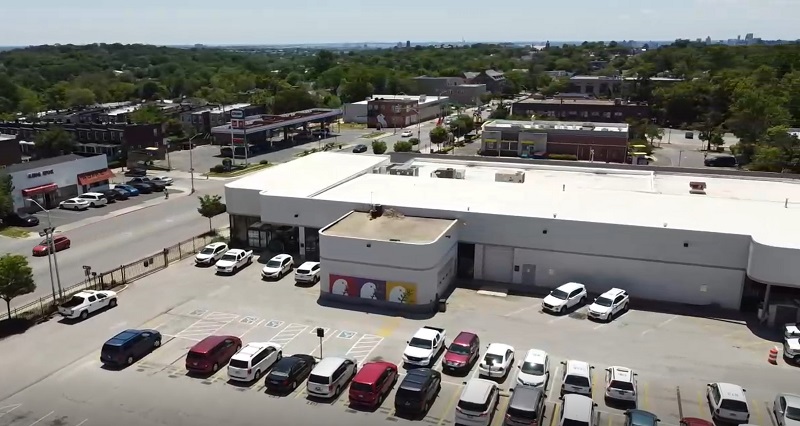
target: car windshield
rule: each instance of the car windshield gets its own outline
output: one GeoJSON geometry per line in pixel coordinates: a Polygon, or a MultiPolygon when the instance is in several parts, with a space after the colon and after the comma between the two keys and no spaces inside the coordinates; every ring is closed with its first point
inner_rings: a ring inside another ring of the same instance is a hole
{"type": "Polygon", "coordinates": [[[223,261],[232,261],[230,262],[236,261],[236,255],[230,254],[226,254],[220,259],[223,261]]]}
{"type": "Polygon", "coordinates": [[[409,346],[414,347],[426,349],[431,349],[433,345],[432,346],[432,341],[424,339],[418,338],[412,338],[409,343],[409,346]]]}
{"type": "Polygon", "coordinates": [[[273,268],[277,268],[281,266],[281,262],[278,260],[271,260],[265,265],[268,267],[273,268]]]}
{"type": "Polygon", "coordinates": [[[67,307],[78,306],[84,303],[84,298],[79,296],[73,296],[70,300],[63,304],[62,306],[67,307]]]}
{"type": "Polygon", "coordinates": [[[485,364],[490,365],[495,364],[499,364],[503,362],[503,356],[495,354],[486,354],[484,360],[485,364]]]}
{"type": "Polygon", "coordinates": [[[568,385],[583,387],[589,387],[589,382],[588,378],[580,376],[573,375],[569,375],[565,378],[564,383],[568,385]]]}
{"type": "Polygon", "coordinates": [[[788,407],[785,412],[785,416],[791,420],[800,421],[800,408],[794,407],[788,407]]]}
{"type": "Polygon", "coordinates": [[[604,297],[600,297],[595,300],[595,303],[600,306],[607,307],[613,306],[612,305],[613,301],[610,299],[604,297]]]}
{"type": "Polygon", "coordinates": [[[208,247],[206,247],[199,253],[204,254],[213,254],[214,252],[214,248],[208,247]]]}
{"type": "Polygon", "coordinates": [[[531,362],[525,362],[521,368],[521,372],[532,375],[544,375],[544,365],[539,363],[531,362]]]}
{"type": "Polygon", "coordinates": [[[464,355],[468,355],[469,353],[469,347],[464,345],[456,344],[451,344],[448,350],[450,352],[456,354],[464,355]]]}
{"type": "Polygon", "coordinates": [[[551,292],[550,295],[556,298],[561,300],[565,300],[568,298],[568,294],[562,290],[556,289],[551,292]]]}

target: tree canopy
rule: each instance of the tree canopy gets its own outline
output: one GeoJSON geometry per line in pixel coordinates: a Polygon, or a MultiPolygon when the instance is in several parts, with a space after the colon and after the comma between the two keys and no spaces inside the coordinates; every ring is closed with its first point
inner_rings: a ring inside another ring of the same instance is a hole
{"type": "Polygon", "coordinates": [[[32,269],[29,265],[26,257],[22,255],[9,253],[0,257],[0,299],[2,299],[7,303],[8,317],[11,318],[11,314],[10,301],[17,297],[34,292],[36,288],[32,273],[32,269]]]}

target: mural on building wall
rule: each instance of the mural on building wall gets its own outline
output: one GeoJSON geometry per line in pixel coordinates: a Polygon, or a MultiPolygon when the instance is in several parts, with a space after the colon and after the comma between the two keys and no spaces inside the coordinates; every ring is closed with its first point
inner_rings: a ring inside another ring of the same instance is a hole
{"type": "Polygon", "coordinates": [[[363,278],[329,274],[329,292],[333,294],[364,299],[383,300],[399,303],[405,303],[412,304],[416,303],[416,285],[411,283],[393,282],[363,278]]]}
{"type": "Polygon", "coordinates": [[[387,282],[386,287],[386,291],[388,296],[386,300],[397,303],[416,304],[416,284],[400,282],[387,282]]]}

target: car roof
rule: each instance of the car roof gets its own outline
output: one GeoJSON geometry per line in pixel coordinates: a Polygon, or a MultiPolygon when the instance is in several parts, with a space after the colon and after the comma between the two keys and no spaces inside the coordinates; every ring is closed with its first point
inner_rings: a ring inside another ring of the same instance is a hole
{"type": "Polygon", "coordinates": [[[145,332],[149,332],[149,330],[128,329],[119,333],[110,339],[105,343],[106,345],[119,346],[125,343],[135,337],[145,332]]]}
{"type": "Polygon", "coordinates": [[[417,338],[428,339],[434,339],[439,333],[438,331],[428,328],[424,328],[424,327],[417,330],[413,337],[417,338]]]}
{"type": "Polygon", "coordinates": [[[626,293],[626,291],[618,288],[613,288],[609,290],[600,295],[600,297],[613,298],[626,293]]]}
{"type": "Polygon", "coordinates": [[[226,245],[226,243],[220,242],[214,242],[209,244],[205,247],[215,248],[219,248],[218,247],[226,245]]]}
{"type": "Polygon", "coordinates": [[[394,367],[394,365],[388,362],[379,361],[377,362],[370,362],[365,364],[361,367],[353,380],[355,382],[366,384],[370,384],[375,383],[380,376],[387,368],[394,367]]]}
{"type": "Polygon", "coordinates": [[[543,363],[545,359],[548,355],[545,351],[537,349],[529,349],[526,354],[524,358],[523,362],[543,363]]]}
{"type": "Polygon", "coordinates": [[[334,372],[346,359],[345,357],[333,356],[323,358],[314,368],[313,371],[314,374],[324,376],[331,376],[334,372]]]}
{"type": "Polygon", "coordinates": [[[244,360],[248,360],[254,357],[264,349],[270,346],[276,347],[277,345],[266,342],[251,342],[244,346],[241,350],[235,354],[233,358],[244,360]]]}
{"type": "Polygon", "coordinates": [[[238,254],[244,252],[244,250],[242,249],[230,249],[226,252],[232,254],[238,254]]]}
{"type": "Polygon", "coordinates": [[[236,338],[235,336],[223,335],[213,335],[205,338],[193,346],[190,350],[190,352],[200,353],[205,354],[221,342],[227,339],[232,338],[236,338]]]}
{"type": "Polygon", "coordinates": [[[486,354],[502,355],[504,356],[507,351],[510,350],[513,352],[514,348],[509,345],[501,343],[491,343],[486,350],[486,354]]]}
{"type": "Polygon", "coordinates": [[[471,332],[461,331],[452,342],[453,343],[461,345],[466,345],[470,344],[473,340],[477,338],[476,334],[471,332]]]}
{"type": "Polygon", "coordinates": [[[727,383],[723,383],[721,382],[716,384],[722,397],[722,398],[742,401],[746,403],[746,398],[744,394],[744,389],[740,386],[735,384],[727,383]]]}
{"type": "Polygon", "coordinates": [[[582,284],[574,282],[569,282],[564,284],[563,284],[556,289],[558,289],[566,292],[570,292],[577,289],[582,289],[586,287],[582,284]]]}
{"type": "Polygon", "coordinates": [[[282,260],[291,257],[290,255],[286,254],[279,254],[274,256],[269,260],[282,260]]]}
{"type": "Polygon", "coordinates": [[[468,381],[461,394],[460,401],[482,404],[487,400],[491,391],[496,387],[496,383],[485,379],[473,378],[468,381]]]}
{"type": "Polygon", "coordinates": [[[420,368],[416,369],[408,370],[405,377],[399,387],[410,390],[419,390],[434,374],[432,369],[428,368],[420,368]]]}
{"type": "Polygon", "coordinates": [[[577,394],[564,394],[562,405],[563,413],[563,417],[569,419],[582,421],[583,420],[591,420],[593,405],[592,399],[586,396],[577,394]]]}
{"type": "Polygon", "coordinates": [[[685,417],[680,420],[681,423],[685,423],[688,426],[713,426],[715,425],[711,422],[704,419],[697,418],[693,417],[685,417]]]}
{"type": "Polygon", "coordinates": [[[536,408],[536,406],[543,393],[543,388],[522,385],[518,384],[513,390],[509,403],[509,407],[512,408],[528,411],[536,408]]]}
{"type": "Polygon", "coordinates": [[[633,382],[634,373],[632,370],[626,367],[616,366],[610,366],[609,369],[612,376],[612,380],[616,380],[626,382],[633,382]]]}
{"type": "Polygon", "coordinates": [[[625,414],[630,418],[632,425],[650,425],[658,420],[658,416],[648,411],[637,409],[631,409],[627,410],[625,414]]]}
{"type": "Polygon", "coordinates": [[[101,294],[101,292],[92,290],[83,290],[72,296],[87,297],[94,295],[101,294]]]}
{"type": "Polygon", "coordinates": [[[779,396],[784,397],[788,405],[794,407],[800,407],[800,395],[782,393],[784,394],[779,394],[779,396]]]}
{"type": "Polygon", "coordinates": [[[84,195],[99,196],[101,196],[104,194],[97,192],[86,192],[80,195],[84,195]]]}
{"type": "Polygon", "coordinates": [[[320,262],[310,261],[306,261],[300,265],[298,269],[303,269],[305,268],[310,269],[314,267],[315,266],[320,264],[320,262]]]}
{"type": "Polygon", "coordinates": [[[591,373],[589,373],[590,366],[587,362],[575,360],[568,360],[566,366],[566,374],[575,374],[583,376],[587,376],[591,373]]]}
{"type": "Polygon", "coordinates": [[[81,202],[85,202],[85,200],[77,197],[74,197],[67,200],[65,201],[72,201],[81,202]]]}

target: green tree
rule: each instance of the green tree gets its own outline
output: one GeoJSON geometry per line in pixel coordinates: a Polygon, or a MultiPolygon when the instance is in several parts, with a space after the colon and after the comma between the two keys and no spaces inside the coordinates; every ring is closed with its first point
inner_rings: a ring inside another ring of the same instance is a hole
{"type": "Polygon", "coordinates": [[[442,126],[438,126],[434,128],[429,132],[429,137],[432,144],[436,144],[438,146],[448,141],[449,137],[449,134],[446,128],[442,126]]]}
{"type": "Polygon", "coordinates": [[[664,135],[664,130],[656,125],[650,124],[646,127],[645,134],[646,137],[649,141],[651,146],[655,145],[655,140],[661,141],[664,135]]]}
{"type": "Polygon", "coordinates": [[[0,218],[5,217],[13,212],[13,200],[12,196],[13,190],[13,183],[11,175],[2,175],[0,178],[0,218]]]}
{"type": "Polygon", "coordinates": [[[396,152],[412,152],[413,150],[413,144],[409,141],[398,141],[394,143],[393,147],[393,151],[396,152]]]}
{"type": "Polygon", "coordinates": [[[462,136],[470,132],[475,129],[475,124],[474,119],[470,116],[465,114],[461,114],[451,121],[450,126],[450,130],[457,136],[462,136]]]}
{"type": "Polygon", "coordinates": [[[375,87],[367,81],[361,80],[357,80],[353,81],[347,81],[342,84],[339,89],[339,96],[343,102],[348,103],[356,102],[364,100],[371,96],[375,93],[375,87]]]}
{"type": "Polygon", "coordinates": [[[0,296],[7,304],[8,317],[11,318],[10,302],[15,298],[23,295],[33,293],[36,288],[32,273],[32,269],[29,265],[26,257],[22,255],[9,253],[0,257],[0,296]]]}
{"type": "Polygon", "coordinates": [[[765,171],[780,172],[789,171],[795,173],[800,172],[800,139],[788,132],[788,127],[784,126],[776,126],[770,128],[755,147],[751,165],[751,169],[765,171]]]}
{"type": "Polygon", "coordinates": [[[165,122],[166,118],[163,113],[163,110],[154,105],[147,105],[137,109],[129,114],[129,117],[132,122],[136,124],[160,124],[165,122]]]}
{"type": "Polygon", "coordinates": [[[198,211],[200,215],[207,218],[209,222],[209,232],[213,232],[212,221],[211,223],[212,218],[226,212],[226,205],[222,201],[222,197],[219,195],[202,195],[204,196],[198,197],[200,204],[198,211]]]}
{"type": "Polygon", "coordinates": [[[92,90],[84,88],[70,88],[65,93],[66,105],[69,107],[79,107],[92,105],[96,103],[96,98],[95,94],[92,90]]]}
{"type": "Polygon", "coordinates": [[[75,145],[75,141],[72,134],[68,132],[59,126],[54,126],[46,130],[38,133],[33,141],[38,155],[44,158],[49,158],[72,153],[75,145]]]}
{"type": "Polygon", "coordinates": [[[421,142],[420,141],[418,138],[414,137],[412,138],[411,138],[407,141],[413,146],[417,145],[421,142]]]}
{"type": "Polygon", "coordinates": [[[185,131],[183,125],[180,120],[172,118],[166,121],[165,126],[165,132],[167,136],[171,136],[180,138],[185,136],[185,131]]]}
{"type": "Polygon", "coordinates": [[[378,140],[379,141],[373,141],[371,145],[372,151],[373,153],[378,155],[383,154],[387,151],[388,148],[386,142],[378,140]]]}
{"type": "Polygon", "coordinates": [[[290,89],[280,91],[274,96],[273,103],[273,113],[277,114],[281,114],[309,109],[317,107],[319,103],[319,99],[314,95],[310,94],[307,90],[301,89],[290,89]]]}
{"type": "Polygon", "coordinates": [[[494,119],[507,119],[509,116],[509,108],[508,108],[504,106],[499,106],[491,113],[489,118],[494,119]]]}

